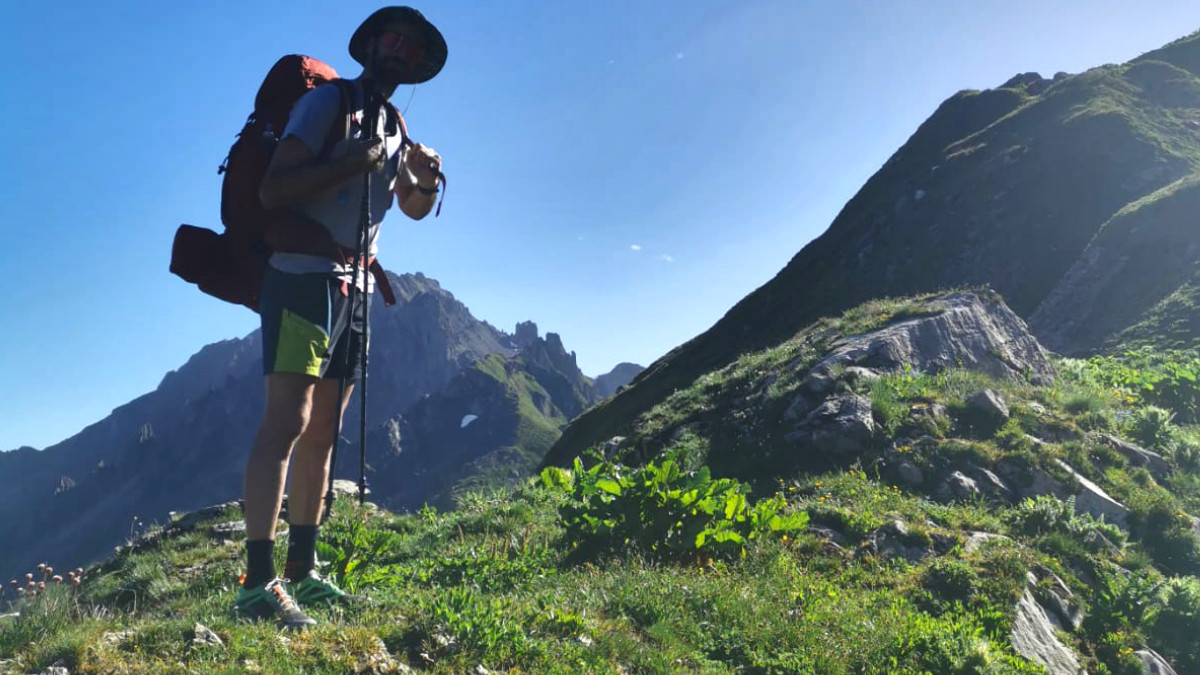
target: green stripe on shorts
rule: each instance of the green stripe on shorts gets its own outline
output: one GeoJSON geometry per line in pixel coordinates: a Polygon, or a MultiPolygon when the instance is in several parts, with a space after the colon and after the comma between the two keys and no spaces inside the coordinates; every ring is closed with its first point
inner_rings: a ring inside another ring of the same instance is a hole
{"type": "Polygon", "coordinates": [[[274,372],[300,373],[320,377],[323,357],[329,346],[329,335],[319,326],[288,309],[283,309],[282,313],[274,363],[274,372]]]}

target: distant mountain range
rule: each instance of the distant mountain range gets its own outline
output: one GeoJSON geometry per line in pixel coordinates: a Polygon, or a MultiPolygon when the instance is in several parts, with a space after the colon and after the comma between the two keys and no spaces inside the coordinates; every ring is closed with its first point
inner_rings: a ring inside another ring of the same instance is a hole
{"type": "MultiPolygon", "coordinates": [[[[633,378],[642,368],[626,363],[595,380],[584,376],[556,333],[540,336],[535,323],[523,322],[512,336],[478,319],[436,281],[421,274],[389,275],[399,300],[395,307],[373,304],[368,447],[369,480],[373,500],[395,507],[419,507],[426,502],[445,507],[461,485],[500,485],[526,475],[538,463],[568,420],[633,378]]],[[[0,574],[49,558],[73,566],[107,553],[143,523],[164,519],[168,511],[190,509],[241,497],[244,464],[262,413],[264,401],[260,334],[256,331],[247,337],[205,346],[177,370],[167,374],[157,389],[114,410],[112,414],[64,441],[41,451],[28,447],[0,454],[0,536],[7,544],[0,553],[0,574]]],[[[358,396],[347,411],[336,475],[358,480],[358,396]]]]}

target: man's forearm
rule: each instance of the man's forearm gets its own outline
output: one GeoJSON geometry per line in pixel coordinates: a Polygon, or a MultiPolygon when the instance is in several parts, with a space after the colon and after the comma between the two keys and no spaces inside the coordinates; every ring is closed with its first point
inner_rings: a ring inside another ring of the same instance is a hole
{"type": "Polygon", "coordinates": [[[426,195],[417,189],[416,185],[398,187],[397,192],[401,211],[414,220],[419,220],[425,217],[432,209],[438,196],[438,192],[426,195]]]}
{"type": "Polygon", "coordinates": [[[272,171],[265,176],[260,189],[260,200],[266,209],[271,210],[291,205],[314,194],[322,192],[341,184],[354,177],[363,175],[361,165],[350,156],[343,157],[325,162],[306,162],[293,167],[282,167],[272,171]]]}

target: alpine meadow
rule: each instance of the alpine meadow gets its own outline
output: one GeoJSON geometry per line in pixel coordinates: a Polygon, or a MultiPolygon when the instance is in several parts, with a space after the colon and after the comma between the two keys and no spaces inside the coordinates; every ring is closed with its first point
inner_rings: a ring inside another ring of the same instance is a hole
{"type": "MultiPolygon", "coordinates": [[[[509,332],[480,319],[436,279],[385,259],[368,282],[372,193],[384,179],[390,219],[425,218],[455,179],[454,164],[397,129],[406,110],[378,80],[395,67],[400,84],[433,78],[459,47],[413,9],[385,7],[347,36],[364,78],[340,80],[309,63],[253,180],[256,234],[204,233],[227,256],[216,274],[174,273],[206,293],[256,264],[235,300],[261,313],[263,329],[203,347],[150,391],[54,446],[0,452],[0,673],[663,673],[1029,675],[1200,674],[1200,31],[1128,60],[1073,73],[1019,73],[989,89],[960,91],[946,98],[844,205],[830,226],[708,328],[646,366],[624,361],[603,375],[586,376],[564,335],[523,319],[509,332]],[[293,452],[292,479],[277,515],[256,501],[246,452],[265,452],[289,341],[305,331],[322,341],[311,355],[304,424],[336,416],[332,468],[298,489],[305,425],[284,439],[282,472],[293,452]],[[363,214],[353,249],[329,225],[305,241],[270,208],[272,191],[302,194],[306,228],[337,207],[363,214]],[[292,304],[271,324],[273,274],[310,275],[318,257],[321,305],[308,319],[292,304]],[[322,170],[366,180],[339,207],[301,188],[322,170]],[[322,91],[334,129],[288,160],[322,91]],[[361,348],[363,375],[326,376],[331,362],[352,364],[361,348]],[[371,85],[386,93],[372,122],[371,85]],[[355,387],[343,414],[338,383],[355,387]],[[306,603],[308,581],[328,594],[306,603]]],[[[240,143],[260,141],[269,125],[252,118],[240,143]]],[[[538,316],[537,292],[522,301],[538,316]]]]}

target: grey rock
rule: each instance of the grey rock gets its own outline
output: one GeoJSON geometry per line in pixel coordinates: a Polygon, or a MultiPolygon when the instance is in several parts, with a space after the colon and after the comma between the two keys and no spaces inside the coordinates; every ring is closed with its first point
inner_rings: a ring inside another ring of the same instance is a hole
{"type": "Polygon", "coordinates": [[[839,547],[843,548],[849,545],[849,542],[843,534],[831,528],[819,525],[810,525],[806,531],[816,536],[829,541],[839,547]]]}
{"type": "Polygon", "coordinates": [[[875,430],[870,401],[853,393],[846,393],[826,401],[806,417],[805,421],[784,438],[829,454],[844,456],[861,452],[873,435],[875,430]]]}
{"type": "Polygon", "coordinates": [[[970,533],[964,545],[964,552],[971,553],[977,551],[987,546],[997,542],[1008,542],[1012,540],[1004,535],[977,531],[970,533]]]}
{"type": "Polygon", "coordinates": [[[111,631],[106,633],[101,637],[100,641],[105,644],[112,646],[119,646],[134,637],[137,633],[133,630],[124,630],[122,631],[111,631]]]}
{"type": "Polygon", "coordinates": [[[605,457],[611,458],[615,456],[621,445],[626,440],[626,436],[614,436],[607,441],[600,447],[605,457]]]}
{"type": "Polygon", "coordinates": [[[814,396],[821,397],[833,390],[836,381],[828,373],[815,370],[814,368],[802,381],[800,386],[803,391],[814,396]]]}
{"type": "Polygon", "coordinates": [[[783,417],[786,422],[793,422],[805,419],[813,409],[813,404],[807,396],[802,393],[794,396],[784,413],[783,417]]]}
{"type": "Polygon", "coordinates": [[[1010,412],[1006,403],[1000,395],[989,389],[986,389],[975,393],[966,399],[966,403],[974,410],[994,421],[1000,422],[1009,418],[1010,412]]]}
{"type": "Polygon", "coordinates": [[[64,666],[61,660],[54,662],[53,665],[42,671],[38,675],[70,675],[70,672],[68,668],[64,666]]]}
{"type": "Polygon", "coordinates": [[[1060,577],[1049,572],[1048,576],[1051,581],[1050,588],[1040,588],[1040,597],[1043,607],[1048,610],[1050,618],[1065,632],[1071,632],[1079,629],[1085,617],[1085,613],[1076,600],[1074,594],[1060,577]]]}
{"type": "Polygon", "coordinates": [[[1108,522],[1115,524],[1123,528],[1127,527],[1128,509],[1122,504],[1111,497],[1100,487],[1076,471],[1062,460],[1056,459],[1056,463],[1062,468],[1070,473],[1079,484],[1080,490],[1075,496],[1076,512],[1087,513],[1098,519],[1102,518],[1108,522]]]}
{"type": "Polygon", "coordinates": [[[1083,539],[1088,550],[1094,553],[1103,553],[1110,556],[1114,556],[1120,553],[1121,549],[1106,537],[1095,530],[1091,530],[1085,534],[1083,539]]]}
{"type": "Polygon", "coordinates": [[[1176,675],[1176,672],[1166,660],[1155,651],[1148,649],[1144,649],[1134,652],[1134,655],[1142,662],[1143,670],[1144,675],[1176,675]]]}
{"type": "Polygon", "coordinates": [[[981,492],[991,496],[1002,497],[1009,497],[1011,493],[1006,484],[993,472],[985,468],[977,466],[971,466],[968,470],[970,477],[974,479],[981,492]]]}
{"type": "Polygon", "coordinates": [[[213,535],[222,538],[227,538],[231,535],[235,534],[244,533],[246,529],[245,520],[240,520],[216,524],[212,526],[211,531],[213,535]]]}
{"type": "Polygon", "coordinates": [[[1011,644],[1018,654],[1045,667],[1051,675],[1080,675],[1082,669],[1076,655],[1056,637],[1054,626],[1046,612],[1036,600],[1030,590],[1026,589],[1018,603],[1011,634],[1011,644]]]}
{"type": "Polygon", "coordinates": [[[1100,434],[1097,439],[1102,443],[1118,451],[1134,466],[1145,467],[1154,475],[1159,478],[1164,477],[1171,472],[1171,465],[1159,454],[1110,435],[1100,434]]]}
{"type": "Polygon", "coordinates": [[[968,477],[960,471],[954,471],[948,476],[943,484],[938,491],[938,497],[943,500],[948,501],[952,499],[968,499],[973,496],[980,494],[980,489],[974,480],[968,477]]]}
{"type": "Polygon", "coordinates": [[[185,513],[169,512],[168,517],[171,522],[169,529],[178,532],[188,531],[192,529],[201,521],[210,519],[231,509],[241,509],[240,501],[230,501],[185,513]]]}
{"type": "Polygon", "coordinates": [[[901,455],[894,459],[889,459],[888,465],[899,482],[905,486],[911,488],[918,488],[924,484],[924,474],[916,464],[909,458],[901,455]]]}
{"type": "Polygon", "coordinates": [[[857,366],[850,366],[845,369],[844,377],[847,382],[854,384],[869,383],[881,377],[876,371],[870,369],[857,366]]]}
{"type": "Polygon", "coordinates": [[[939,313],[898,322],[873,332],[843,339],[815,369],[826,370],[836,363],[866,367],[878,370],[898,370],[906,365],[923,372],[935,372],[941,369],[959,367],[988,373],[994,377],[1023,382],[1027,373],[1034,384],[1046,384],[1054,379],[1054,371],[1047,354],[1028,329],[1024,321],[998,300],[974,292],[960,292],[946,295],[930,304],[939,313]]]}
{"type": "Polygon", "coordinates": [[[193,646],[204,647],[224,647],[224,642],[215,632],[198,622],[194,624],[193,633],[193,637],[191,643],[193,646]]]}
{"type": "Polygon", "coordinates": [[[355,672],[360,673],[393,673],[398,671],[398,665],[382,640],[378,637],[373,637],[371,649],[358,655],[355,672]]]}
{"type": "Polygon", "coordinates": [[[915,562],[935,553],[930,547],[911,544],[910,530],[901,520],[893,520],[869,534],[858,551],[859,556],[873,555],[888,559],[902,558],[910,562],[915,562]]]}

